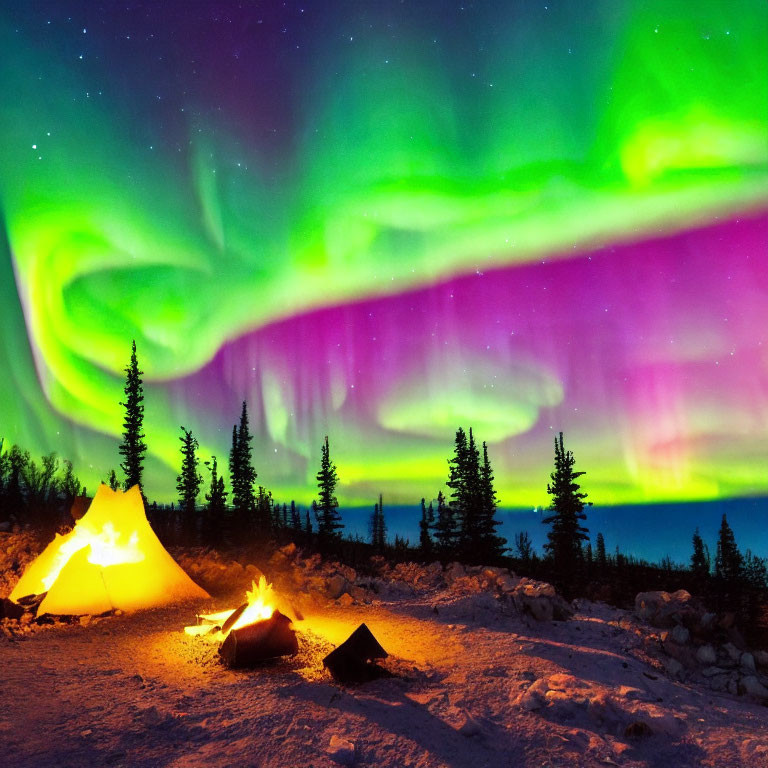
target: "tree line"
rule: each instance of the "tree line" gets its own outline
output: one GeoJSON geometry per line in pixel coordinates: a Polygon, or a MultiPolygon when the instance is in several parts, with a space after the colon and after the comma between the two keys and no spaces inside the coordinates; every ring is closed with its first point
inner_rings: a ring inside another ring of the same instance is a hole
{"type": "Polygon", "coordinates": [[[85,490],[74,473],[72,464],[68,459],[61,460],[53,453],[42,456],[39,462],[32,458],[29,452],[14,444],[4,451],[3,441],[0,437],[0,522],[28,523],[46,534],[51,535],[63,524],[71,521],[70,511],[75,501],[85,490]]]}
{"type": "MultiPolygon", "coordinates": [[[[620,553],[607,554],[603,534],[597,533],[594,552],[586,524],[587,494],[581,490],[573,452],[566,449],[562,432],[554,440],[554,467],[546,490],[551,500],[542,522],[549,528],[542,558],[535,552],[528,532],[516,533],[513,548],[499,535],[498,502],[487,444],[478,442],[472,429],[457,428],[446,479],[447,496],[440,490],[432,501],[422,497],[418,546],[397,536],[389,541],[383,499],[380,493],[370,520],[368,552],[398,559],[459,560],[467,563],[490,564],[512,561],[520,570],[553,582],[567,595],[583,594],[609,582],[619,592],[641,575],[646,581],[673,577],[722,606],[734,605],[751,616],[764,601],[768,583],[766,561],[748,550],[742,554],[724,514],[713,561],[697,529],[693,534],[691,562],[686,568],[664,561],[656,567],[620,553]]],[[[198,455],[199,444],[191,430],[181,425],[179,473],[176,480],[178,505],[147,505],[151,522],[167,539],[215,545],[284,536],[327,552],[340,552],[344,529],[336,493],[339,478],[327,435],[321,446],[316,499],[302,512],[294,502],[280,504],[262,484],[254,467],[247,404],[243,401],[238,421],[233,426],[228,462],[229,489],[216,456],[202,463],[198,455]]],[[[49,455],[37,462],[16,445],[4,453],[0,448],[0,519],[28,522],[49,531],[70,519],[68,513],[77,496],[86,492],[74,474],[71,462],[49,455]]],[[[143,490],[142,479],[147,446],[143,430],[144,400],[142,377],[134,341],[125,371],[123,432],[119,448],[122,484],[113,469],[106,480],[112,488],[138,486],[143,490]]]]}
{"type": "MultiPolygon", "coordinates": [[[[326,435],[320,451],[320,466],[316,476],[318,494],[302,521],[293,500],[289,517],[286,504],[276,503],[271,492],[257,482],[258,475],[253,465],[252,452],[253,436],[250,431],[247,404],[243,400],[239,420],[233,427],[228,469],[230,490],[226,489],[216,456],[206,463],[210,476],[206,504],[200,507],[198,501],[205,480],[200,473],[199,444],[191,430],[181,425],[180,468],[176,483],[181,526],[190,542],[200,535],[207,544],[219,544],[225,536],[239,539],[250,534],[265,536],[282,528],[309,536],[315,534],[321,549],[330,550],[340,542],[344,527],[336,494],[339,479],[336,466],[331,458],[329,439],[326,435]]],[[[422,556],[495,563],[504,555],[506,541],[495,533],[501,523],[496,517],[498,501],[493,484],[494,480],[486,442],[482,443],[482,455],[471,428],[468,434],[460,427],[456,433],[453,457],[449,460],[448,499],[438,492],[436,515],[422,503],[424,521],[420,543],[422,556]]],[[[124,488],[142,484],[143,464],[147,448],[143,431],[144,399],[142,378],[133,341],[130,361],[125,370],[123,435],[119,450],[123,458],[124,488]]],[[[382,553],[387,547],[383,502],[380,494],[371,522],[371,547],[382,553]]]]}

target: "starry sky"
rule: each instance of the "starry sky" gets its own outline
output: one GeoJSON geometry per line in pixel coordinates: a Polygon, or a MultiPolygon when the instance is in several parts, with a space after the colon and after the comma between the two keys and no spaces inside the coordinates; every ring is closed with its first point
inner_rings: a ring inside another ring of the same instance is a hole
{"type": "Polygon", "coordinates": [[[71,458],[89,486],[118,464],[123,369],[135,338],[146,383],[147,494],[160,500],[173,497],[182,423],[198,436],[203,457],[225,458],[242,399],[250,405],[258,479],[284,500],[310,501],[322,437],[329,434],[344,504],[370,504],[379,492],[401,505],[433,497],[444,482],[453,433],[460,423],[488,442],[502,504],[515,508],[545,504],[554,433],[563,429],[592,500],[603,505],[705,500],[768,494],[768,6],[761,0],[638,0],[470,2],[439,0],[272,2],[93,2],[18,0],[0,6],[0,368],[0,435],[39,454],[52,450],[71,458]]]}

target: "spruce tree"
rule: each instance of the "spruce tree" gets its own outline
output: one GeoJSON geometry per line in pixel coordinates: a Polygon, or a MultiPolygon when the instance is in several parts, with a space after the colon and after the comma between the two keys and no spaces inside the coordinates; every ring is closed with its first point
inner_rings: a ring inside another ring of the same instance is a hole
{"type": "Polygon", "coordinates": [[[203,478],[198,472],[199,461],[197,457],[198,442],[191,431],[181,426],[182,435],[179,439],[182,444],[181,449],[182,460],[180,473],[177,477],[177,483],[176,487],[179,492],[179,509],[182,516],[183,525],[188,541],[194,541],[197,521],[196,504],[203,478]]]}
{"type": "Polygon", "coordinates": [[[234,479],[240,475],[239,464],[238,438],[237,425],[234,425],[232,432],[232,440],[229,455],[229,470],[230,482],[234,489],[234,479]]]}
{"type": "Polygon", "coordinates": [[[550,526],[545,549],[552,558],[555,573],[561,587],[570,590],[579,570],[582,552],[582,542],[587,540],[588,530],[579,523],[587,518],[584,512],[586,494],[581,492],[576,479],[584,474],[573,470],[574,462],[573,452],[564,450],[563,433],[559,432],[559,438],[555,438],[555,468],[551,475],[551,482],[547,487],[547,492],[553,497],[548,510],[552,513],[541,521],[550,526]]]}
{"type": "Polygon", "coordinates": [[[765,559],[756,556],[748,548],[744,555],[742,573],[742,580],[743,586],[741,590],[740,599],[745,626],[753,627],[759,625],[761,616],[764,612],[768,587],[768,567],[765,559]]]}
{"type": "Polygon", "coordinates": [[[256,528],[263,535],[268,534],[276,525],[276,520],[277,516],[273,499],[271,492],[267,491],[263,486],[259,486],[255,500],[254,513],[253,517],[256,528]]]}
{"type": "Polygon", "coordinates": [[[113,468],[108,476],[107,483],[111,489],[111,490],[116,491],[118,490],[120,486],[116,473],[113,468]]]}
{"type": "Polygon", "coordinates": [[[432,557],[433,545],[430,530],[434,522],[434,516],[431,503],[427,508],[424,497],[421,500],[421,517],[419,525],[420,531],[419,543],[420,555],[422,559],[426,561],[432,557]]]}
{"type": "Polygon", "coordinates": [[[119,404],[125,408],[123,436],[118,452],[123,456],[123,461],[120,465],[125,475],[124,487],[125,491],[138,484],[144,498],[142,483],[143,462],[147,449],[142,430],[144,414],[143,400],[144,400],[142,379],[143,371],[139,370],[136,351],[135,339],[132,343],[132,351],[129,364],[125,367],[126,379],[124,388],[125,400],[119,404]]]}
{"type": "Polygon", "coordinates": [[[18,522],[22,522],[27,514],[27,506],[23,486],[23,479],[30,461],[30,453],[21,449],[18,445],[14,444],[7,454],[6,475],[3,492],[5,509],[3,515],[4,519],[12,519],[18,522]]]}
{"type": "MultiPolygon", "coordinates": [[[[463,428],[459,427],[456,432],[454,444],[454,456],[448,460],[449,468],[449,477],[446,483],[451,492],[449,503],[453,520],[457,529],[453,534],[459,540],[455,542],[462,546],[472,522],[464,519],[472,515],[468,511],[469,504],[468,471],[469,456],[467,436],[463,428]]],[[[438,509],[438,523],[440,518],[438,509]]]]}
{"type": "Polygon", "coordinates": [[[291,520],[291,526],[294,531],[299,531],[301,527],[300,515],[296,507],[295,501],[292,499],[290,508],[291,520]]]}
{"type": "Polygon", "coordinates": [[[532,558],[532,542],[530,536],[527,531],[522,531],[515,534],[514,543],[515,541],[515,552],[516,556],[520,561],[522,566],[526,568],[530,566],[532,558]]]}
{"type": "Polygon", "coordinates": [[[75,499],[80,493],[82,487],[80,482],[74,473],[72,461],[65,459],[63,460],[64,472],[60,484],[61,492],[63,496],[64,512],[69,512],[73,504],[75,499]]]}
{"type": "Polygon", "coordinates": [[[387,528],[384,514],[382,494],[379,494],[378,509],[378,518],[377,539],[375,545],[378,552],[383,553],[386,546],[386,534],[387,528]]]}
{"type": "Polygon", "coordinates": [[[596,539],[596,547],[595,562],[599,571],[604,572],[607,566],[607,558],[604,538],[602,533],[598,532],[596,539]]]}
{"type": "Polygon", "coordinates": [[[305,526],[304,531],[307,536],[308,537],[312,536],[313,530],[309,509],[307,509],[305,515],[305,526]]]}
{"type": "Polygon", "coordinates": [[[243,400],[239,426],[233,427],[233,441],[230,453],[230,480],[232,492],[233,515],[236,527],[241,534],[251,528],[255,522],[256,512],[256,501],[254,486],[257,474],[252,464],[252,450],[251,446],[252,436],[249,430],[247,404],[243,400]]]}
{"type": "Polygon", "coordinates": [[[460,426],[455,437],[453,458],[449,460],[449,478],[446,484],[451,490],[450,504],[456,524],[457,554],[465,560],[476,560],[481,554],[482,547],[483,505],[483,497],[479,453],[471,427],[468,436],[460,426]]]}
{"type": "Polygon", "coordinates": [[[464,483],[466,492],[466,497],[459,535],[462,553],[467,560],[477,559],[483,543],[483,492],[480,471],[480,457],[478,448],[474,437],[472,428],[470,428],[468,435],[464,483]]]}
{"type": "Polygon", "coordinates": [[[697,527],[692,538],[693,552],[691,558],[691,573],[700,586],[709,575],[710,569],[710,560],[708,552],[697,527]]]}
{"type": "Polygon", "coordinates": [[[370,539],[370,543],[374,551],[378,553],[379,529],[380,520],[379,511],[379,507],[378,503],[375,503],[373,512],[371,516],[369,527],[370,539]]]}
{"type": "Polygon", "coordinates": [[[437,506],[436,519],[434,529],[438,554],[442,560],[446,560],[456,555],[456,532],[457,526],[453,508],[447,504],[441,490],[437,497],[437,506]]]}
{"type": "Polygon", "coordinates": [[[743,570],[743,576],[745,581],[749,588],[759,591],[763,591],[768,589],[768,566],[765,559],[755,555],[751,550],[747,549],[744,555],[743,570]]]}
{"type": "Polygon", "coordinates": [[[723,514],[718,538],[715,562],[715,577],[727,588],[732,588],[737,585],[743,575],[743,558],[737,546],[733,532],[729,525],[725,514],[723,514]]]}
{"type": "Polygon", "coordinates": [[[326,436],[321,451],[321,467],[316,477],[318,482],[319,500],[317,504],[318,532],[322,545],[328,546],[340,539],[340,531],[343,527],[338,509],[338,502],[335,495],[335,491],[338,481],[336,466],[331,462],[328,437],[326,436]]]}
{"type": "Polygon", "coordinates": [[[227,492],[225,488],[224,477],[218,473],[217,456],[212,456],[211,461],[205,464],[210,467],[211,476],[209,492],[205,496],[208,503],[206,509],[204,531],[205,544],[217,544],[221,542],[227,514],[226,502],[227,492]]]}
{"type": "Polygon", "coordinates": [[[496,529],[502,524],[496,517],[498,501],[493,483],[494,478],[488,455],[487,444],[483,441],[483,462],[479,470],[480,493],[481,504],[477,538],[476,542],[469,542],[477,553],[477,557],[485,563],[492,563],[497,561],[502,557],[505,550],[506,539],[497,535],[496,529]]]}

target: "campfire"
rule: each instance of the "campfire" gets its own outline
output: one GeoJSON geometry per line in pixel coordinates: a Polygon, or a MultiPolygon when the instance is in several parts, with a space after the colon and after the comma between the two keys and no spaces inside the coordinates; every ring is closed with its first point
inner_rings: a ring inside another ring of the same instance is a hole
{"type": "Polygon", "coordinates": [[[237,608],[210,614],[201,614],[197,616],[198,624],[185,627],[185,632],[190,635],[205,635],[210,641],[223,642],[229,632],[260,621],[270,619],[276,609],[276,598],[272,584],[267,583],[266,578],[262,575],[257,582],[252,582],[252,591],[246,591],[246,602],[237,608]]]}
{"type": "Polygon", "coordinates": [[[261,576],[258,583],[252,582],[252,590],[246,592],[247,601],[237,608],[211,614],[197,615],[198,624],[185,627],[185,632],[190,635],[203,636],[210,641],[221,643],[219,652],[226,664],[235,667],[251,666],[259,662],[297,653],[298,644],[291,620],[276,609],[276,598],[272,585],[268,584],[265,577],[261,576]]]}
{"type": "Polygon", "coordinates": [[[87,512],[75,525],[71,532],[57,536],[25,571],[10,596],[12,601],[29,603],[40,599],[37,615],[96,615],[116,609],[131,611],[192,599],[204,599],[210,596],[195,584],[164,548],[152,529],[146,517],[140,490],[136,485],[127,492],[113,491],[102,483],[87,512]]]}

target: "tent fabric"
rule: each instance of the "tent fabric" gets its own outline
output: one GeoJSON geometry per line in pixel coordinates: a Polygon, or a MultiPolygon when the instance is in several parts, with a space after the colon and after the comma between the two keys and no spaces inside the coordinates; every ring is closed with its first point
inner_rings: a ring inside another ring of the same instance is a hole
{"type": "Polygon", "coordinates": [[[47,593],[38,610],[38,614],[79,615],[100,613],[112,609],[131,611],[194,599],[204,599],[210,596],[195,584],[164,548],[147,521],[139,487],[135,486],[126,492],[114,491],[102,483],[87,512],[67,535],[58,535],[26,570],[10,596],[13,601],[26,596],[47,593]]]}

